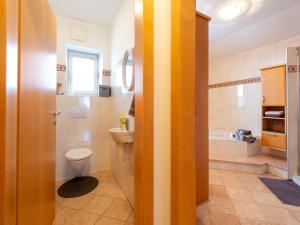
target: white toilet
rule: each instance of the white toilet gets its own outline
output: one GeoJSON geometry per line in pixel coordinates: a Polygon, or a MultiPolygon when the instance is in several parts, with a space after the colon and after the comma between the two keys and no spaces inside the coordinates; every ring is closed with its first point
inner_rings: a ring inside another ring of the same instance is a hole
{"type": "Polygon", "coordinates": [[[82,148],[77,148],[71,149],[65,153],[65,156],[66,158],[70,163],[73,169],[76,174],[76,176],[81,176],[81,171],[82,173],[83,169],[87,163],[92,154],[92,150],[88,148],[84,147],[82,148]]]}

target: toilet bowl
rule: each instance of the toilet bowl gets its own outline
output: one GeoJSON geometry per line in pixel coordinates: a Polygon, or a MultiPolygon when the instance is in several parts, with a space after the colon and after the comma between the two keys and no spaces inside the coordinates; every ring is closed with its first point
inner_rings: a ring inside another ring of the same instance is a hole
{"type": "Polygon", "coordinates": [[[77,148],[71,149],[65,153],[65,156],[66,158],[70,164],[71,165],[76,177],[81,176],[83,170],[92,154],[92,150],[88,148],[84,147],[85,148],[77,148]]]}

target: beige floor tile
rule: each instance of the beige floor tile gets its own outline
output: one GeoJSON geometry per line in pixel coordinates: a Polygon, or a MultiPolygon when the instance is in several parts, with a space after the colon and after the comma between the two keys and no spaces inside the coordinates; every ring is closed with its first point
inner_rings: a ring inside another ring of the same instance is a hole
{"type": "Polygon", "coordinates": [[[94,213],[98,215],[102,215],[105,211],[110,205],[114,199],[112,198],[107,197],[103,196],[93,196],[83,207],[82,209],[87,212],[94,213]]]}
{"type": "Polygon", "coordinates": [[[101,217],[97,223],[95,224],[98,225],[124,225],[124,222],[114,219],[106,217],[101,217]]]}
{"type": "Polygon", "coordinates": [[[219,171],[216,169],[209,169],[209,175],[219,175],[219,171]]]}
{"type": "MultiPolygon", "coordinates": [[[[289,209],[289,211],[298,222],[300,223],[300,210],[298,209],[289,209]]],[[[299,206],[298,208],[300,208],[299,206]]]]}
{"type": "Polygon", "coordinates": [[[235,209],[237,213],[237,216],[241,218],[245,218],[257,220],[263,221],[267,221],[266,217],[264,215],[259,207],[256,203],[245,202],[237,201],[233,201],[235,209]]]}
{"type": "Polygon", "coordinates": [[[128,224],[134,224],[134,212],[132,211],[129,217],[126,222],[128,224]]]}
{"type": "Polygon", "coordinates": [[[95,195],[100,195],[109,197],[113,198],[117,198],[121,199],[126,200],[126,197],[118,184],[112,183],[103,183],[97,187],[93,193],[97,194],[95,195]]]}
{"type": "Polygon", "coordinates": [[[97,178],[98,178],[100,183],[117,183],[116,180],[113,175],[110,171],[103,171],[105,172],[100,172],[93,175],[97,178]]]}
{"type": "Polygon", "coordinates": [[[53,225],[63,225],[73,217],[77,211],[77,210],[67,207],[60,206],[56,208],[55,213],[55,221],[54,219],[53,225]]]}
{"type": "Polygon", "coordinates": [[[210,175],[209,179],[209,183],[211,184],[220,185],[224,185],[224,184],[222,180],[220,175],[219,175],[214,174],[210,175]]]}
{"type": "Polygon", "coordinates": [[[64,225],[94,225],[99,218],[97,215],[84,212],[81,211],[77,213],[64,225]]]}
{"type": "Polygon", "coordinates": [[[287,208],[289,210],[296,211],[300,212],[300,207],[286,204],[284,204],[285,208],[287,208]]]}
{"type": "Polygon", "coordinates": [[[61,206],[65,200],[66,199],[61,197],[57,194],[56,193],[55,200],[56,207],[61,206]]]}
{"type": "Polygon", "coordinates": [[[236,213],[233,202],[229,199],[215,198],[211,198],[208,204],[208,208],[211,214],[212,213],[222,213],[227,214],[236,215],[236,213]]]}
{"type": "Polygon", "coordinates": [[[212,214],[210,217],[211,223],[211,225],[240,225],[240,222],[238,217],[233,215],[224,214],[220,213],[216,214],[212,214]]]}
{"type": "Polygon", "coordinates": [[[240,218],[241,225],[271,225],[270,223],[266,221],[262,221],[256,220],[245,218],[240,218]]]}
{"type": "Polygon", "coordinates": [[[130,212],[131,214],[132,209],[130,205],[127,200],[117,199],[115,199],[104,213],[103,216],[111,217],[112,218],[126,222],[125,221],[129,218],[130,212]]]}
{"type": "Polygon", "coordinates": [[[243,183],[247,190],[253,191],[270,192],[270,191],[258,178],[254,178],[252,179],[242,179],[242,183],[243,183]]]}
{"type": "Polygon", "coordinates": [[[81,209],[93,196],[92,194],[88,194],[86,195],[74,198],[71,198],[65,199],[63,203],[62,202],[62,206],[69,207],[75,209],[81,209]]]}
{"type": "Polygon", "coordinates": [[[225,198],[228,199],[229,197],[226,189],[225,186],[219,185],[215,185],[211,184],[210,186],[209,184],[209,193],[211,197],[221,198],[225,198]]]}
{"type": "Polygon", "coordinates": [[[230,199],[235,200],[249,202],[255,202],[255,201],[252,196],[250,192],[246,189],[241,189],[232,187],[228,187],[226,188],[228,193],[228,194],[230,198],[230,199]]]}
{"type": "Polygon", "coordinates": [[[241,189],[245,189],[245,187],[237,173],[227,172],[227,171],[225,172],[220,172],[220,175],[223,182],[226,187],[233,187],[241,189]]]}
{"type": "Polygon", "coordinates": [[[241,180],[250,179],[257,179],[257,175],[256,174],[246,173],[238,173],[238,175],[241,180]]]}
{"type": "Polygon", "coordinates": [[[273,206],[284,207],[284,206],[281,202],[274,194],[270,193],[255,191],[251,191],[251,194],[257,203],[260,204],[268,205],[273,206]]]}
{"type": "Polygon", "coordinates": [[[197,206],[197,210],[208,210],[208,202],[204,202],[206,203],[203,203],[197,206]]]}
{"type": "Polygon", "coordinates": [[[198,208],[196,215],[196,224],[199,225],[211,225],[210,221],[210,217],[209,212],[208,210],[204,210],[200,209],[200,211],[198,208]]]}
{"type": "Polygon", "coordinates": [[[219,174],[223,176],[238,176],[239,174],[239,173],[234,171],[228,170],[218,170],[219,174]]]}
{"type": "Polygon", "coordinates": [[[287,209],[278,207],[268,206],[264,205],[260,205],[260,207],[270,223],[284,225],[299,225],[299,223],[297,221],[287,209]]]}

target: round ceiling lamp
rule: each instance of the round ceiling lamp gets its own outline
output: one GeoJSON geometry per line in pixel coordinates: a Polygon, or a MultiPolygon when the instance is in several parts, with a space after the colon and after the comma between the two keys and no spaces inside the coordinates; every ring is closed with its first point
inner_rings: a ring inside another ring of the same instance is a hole
{"type": "Polygon", "coordinates": [[[224,21],[229,21],[233,20],[241,15],[242,15],[248,11],[250,6],[249,1],[241,0],[234,0],[236,1],[231,1],[224,5],[220,7],[217,13],[217,17],[220,19],[224,21]]]}
{"type": "Polygon", "coordinates": [[[207,4],[204,6],[202,11],[206,14],[212,17],[212,24],[215,25],[224,25],[231,24],[235,22],[235,19],[239,18],[244,15],[248,14],[251,10],[253,5],[254,0],[211,0],[209,1],[207,0],[207,4]]]}

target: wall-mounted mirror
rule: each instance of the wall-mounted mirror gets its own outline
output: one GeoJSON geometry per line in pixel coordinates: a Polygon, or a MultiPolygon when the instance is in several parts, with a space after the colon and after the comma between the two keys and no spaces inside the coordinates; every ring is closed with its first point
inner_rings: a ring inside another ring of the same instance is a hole
{"type": "Polygon", "coordinates": [[[131,49],[125,52],[123,60],[123,66],[122,70],[123,76],[123,86],[125,90],[129,91],[133,91],[134,89],[135,78],[134,69],[134,59],[133,50],[131,49]]]}

